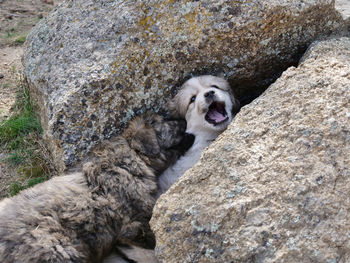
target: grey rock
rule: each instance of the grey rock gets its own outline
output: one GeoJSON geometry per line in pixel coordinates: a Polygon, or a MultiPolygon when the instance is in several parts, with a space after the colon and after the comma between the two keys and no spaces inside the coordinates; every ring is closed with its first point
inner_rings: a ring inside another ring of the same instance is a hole
{"type": "Polygon", "coordinates": [[[240,98],[244,96],[247,89],[259,94],[259,88],[274,79],[278,74],[297,61],[298,57],[315,38],[329,34],[344,23],[339,13],[335,11],[333,0],[316,0],[300,2],[299,0],[240,1],[218,0],[189,1],[185,0],[175,1],[171,0],[163,1],[150,0],[144,1],[128,0],[124,1],[100,0],[67,0],[37,25],[28,36],[24,61],[26,78],[41,116],[45,135],[58,167],[64,169],[83,157],[94,144],[121,131],[128,120],[134,115],[147,109],[159,110],[164,108],[165,102],[176,91],[176,87],[192,75],[202,73],[215,74],[221,72],[228,78],[240,98]]]}
{"type": "Polygon", "coordinates": [[[156,205],[151,223],[157,241],[156,254],[160,262],[259,262],[299,263],[318,262],[323,263],[336,262],[343,263],[350,262],[350,198],[348,194],[350,190],[350,38],[343,37],[314,43],[306,53],[297,68],[291,67],[256,100],[242,109],[225,132],[203,153],[199,163],[185,174],[168,192],[161,196],[156,205]]]}
{"type": "Polygon", "coordinates": [[[336,10],[338,10],[342,15],[344,19],[350,19],[350,2],[347,0],[335,0],[335,6],[336,10]]]}
{"type": "Polygon", "coordinates": [[[0,79],[4,78],[4,75],[0,73],[0,79]]]}

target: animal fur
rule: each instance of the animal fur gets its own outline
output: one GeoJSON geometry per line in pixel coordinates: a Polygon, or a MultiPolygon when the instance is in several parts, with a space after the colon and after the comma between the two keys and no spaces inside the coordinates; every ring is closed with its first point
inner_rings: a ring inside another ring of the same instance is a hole
{"type": "MultiPolygon", "coordinates": [[[[221,133],[225,130],[239,108],[239,102],[235,97],[227,81],[218,77],[207,75],[192,78],[183,84],[178,93],[170,103],[169,107],[172,115],[181,118],[186,119],[187,123],[186,134],[192,134],[196,137],[192,146],[174,165],[169,167],[159,178],[159,187],[157,197],[168,190],[169,187],[181,176],[198,161],[203,150],[221,133]],[[215,111],[215,103],[219,103],[219,109],[222,113],[215,111]],[[218,123],[214,122],[211,118],[218,120],[218,123]]],[[[143,250],[139,247],[134,246],[126,250],[121,248],[121,252],[132,262],[143,263],[157,263],[153,250],[143,250]]],[[[128,262],[118,256],[114,255],[107,259],[104,263],[124,263],[128,262]]]]}
{"type": "Polygon", "coordinates": [[[141,247],[132,245],[128,245],[126,246],[119,246],[115,253],[112,254],[107,257],[103,260],[103,263],[131,263],[129,262],[136,263],[158,263],[153,249],[145,249],[141,247]]]}
{"type": "Polygon", "coordinates": [[[174,98],[170,107],[173,113],[182,118],[186,118],[187,124],[186,133],[195,135],[195,140],[191,148],[172,166],[167,169],[159,178],[159,184],[160,188],[158,194],[164,193],[173,183],[198,161],[203,150],[225,130],[239,108],[239,102],[235,97],[227,81],[221,78],[209,75],[206,75],[192,78],[185,82],[178,93],[174,98]]]}
{"type": "Polygon", "coordinates": [[[82,171],[54,178],[46,182],[24,191],[15,197],[6,199],[0,202],[0,263],[21,262],[99,262],[102,256],[119,242],[126,240],[150,247],[154,247],[154,238],[148,224],[155,201],[155,194],[157,190],[157,176],[173,162],[186,150],[186,144],[182,141],[185,129],[185,121],[166,121],[154,114],[148,114],[137,118],[130,123],[129,127],[122,135],[104,143],[94,150],[90,160],[84,164],[82,171]]]}
{"type": "MultiPolygon", "coordinates": [[[[158,196],[167,191],[172,184],[198,161],[203,150],[224,131],[232,120],[235,114],[239,109],[239,102],[235,97],[227,81],[218,77],[207,75],[196,77],[190,79],[183,84],[178,93],[170,103],[170,110],[173,116],[185,118],[187,122],[186,134],[193,134],[195,138],[193,145],[174,165],[165,170],[159,178],[159,187],[157,195],[158,196]]],[[[142,250],[138,247],[133,247],[127,251],[122,251],[132,262],[143,263],[157,263],[153,250],[142,250]],[[140,252],[149,257],[139,257],[140,252]]],[[[123,263],[128,262],[116,257],[112,257],[103,263],[123,263]]]]}

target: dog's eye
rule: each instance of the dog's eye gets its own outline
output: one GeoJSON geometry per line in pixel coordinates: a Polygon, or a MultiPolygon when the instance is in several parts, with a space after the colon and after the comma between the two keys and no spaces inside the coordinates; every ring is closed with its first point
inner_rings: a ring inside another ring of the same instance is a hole
{"type": "Polygon", "coordinates": [[[196,95],[195,95],[193,96],[192,96],[190,100],[190,104],[195,101],[196,97],[196,95]]]}
{"type": "Polygon", "coordinates": [[[215,88],[218,89],[220,88],[216,85],[211,85],[211,88],[215,88]]]}

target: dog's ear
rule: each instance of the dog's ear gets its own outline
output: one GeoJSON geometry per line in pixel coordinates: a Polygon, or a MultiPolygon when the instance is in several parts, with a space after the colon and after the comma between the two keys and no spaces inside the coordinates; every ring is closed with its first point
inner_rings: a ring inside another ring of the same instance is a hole
{"type": "Polygon", "coordinates": [[[237,113],[239,112],[240,108],[240,102],[236,97],[234,92],[230,86],[228,91],[233,105],[232,106],[232,110],[233,116],[237,113]]]}
{"type": "Polygon", "coordinates": [[[232,112],[234,115],[239,112],[240,108],[240,103],[238,99],[237,100],[234,96],[232,97],[231,95],[232,103],[233,103],[232,112]]]}
{"type": "Polygon", "coordinates": [[[156,132],[151,124],[146,122],[151,117],[147,116],[142,117],[138,117],[133,120],[130,124],[128,128],[124,133],[124,137],[128,142],[131,148],[138,152],[144,155],[151,157],[158,155],[160,152],[160,147],[157,138],[156,132]]]}
{"type": "Polygon", "coordinates": [[[156,131],[157,135],[157,138],[161,148],[166,149],[173,147],[179,144],[183,138],[186,130],[186,121],[182,119],[170,119],[163,121],[163,124],[161,125],[161,129],[157,129],[156,131]]]}
{"type": "Polygon", "coordinates": [[[184,133],[184,135],[181,140],[179,144],[178,144],[174,147],[173,148],[178,151],[179,151],[182,156],[187,150],[189,150],[192,146],[193,144],[195,139],[195,135],[188,133],[184,133]]]}
{"type": "Polygon", "coordinates": [[[160,153],[160,149],[156,135],[153,129],[149,129],[147,130],[141,131],[135,134],[135,136],[131,139],[130,143],[130,147],[142,154],[149,157],[153,157],[159,154],[160,153]]]}
{"type": "Polygon", "coordinates": [[[185,100],[183,99],[187,96],[184,95],[186,95],[184,91],[185,83],[173,99],[169,102],[168,103],[168,108],[170,113],[173,118],[185,118],[186,113],[188,109],[188,102],[185,100]]]}

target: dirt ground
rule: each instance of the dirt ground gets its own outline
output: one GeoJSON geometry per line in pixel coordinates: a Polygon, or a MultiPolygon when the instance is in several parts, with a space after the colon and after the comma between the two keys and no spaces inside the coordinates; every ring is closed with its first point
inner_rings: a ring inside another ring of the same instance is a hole
{"type": "MultiPolygon", "coordinates": [[[[33,26],[51,10],[55,6],[47,3],[51,0],[0,0],[0,92],[0,119],[9,115],[9,109],[13,102],[15,97],[17,82],[22,71],[21,57],[23,53],[23,44],[26,36],[33,26]]],[[[57,4],[62,1],[56,0],[55,4],[57,4]]]]}
{"type": "MultiPolygon", "coordinates": [[[[15,100],[17,90],[18,82],[21,76],[23,68],[21,60],[23,53],[23,44],[27,35],[33,26],[37,23],[56,5],[64,0],[0,0],[0,120],[6,119],[10,114],[10,110],[15,100]]],[[[0,151],[0,198],[5,197],[8,192],[8,188],[11,183],[17,179],[18,175],[17,171],[7,165],[4,161],[6,154],[0,151]]]]}

